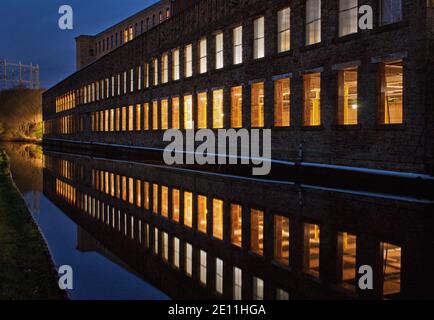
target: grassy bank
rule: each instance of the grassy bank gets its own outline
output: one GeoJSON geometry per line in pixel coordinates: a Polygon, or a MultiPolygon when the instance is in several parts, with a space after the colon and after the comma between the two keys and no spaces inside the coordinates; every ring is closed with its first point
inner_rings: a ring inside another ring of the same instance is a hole
{"type": "Polygon", "coordinates": [[[27,208],[25,203],[10,176],[7,158],[4,152],[0,149],[0,300],[64,299],[64,295],[57,285],[57,275],[45,244],[27,208]]]}

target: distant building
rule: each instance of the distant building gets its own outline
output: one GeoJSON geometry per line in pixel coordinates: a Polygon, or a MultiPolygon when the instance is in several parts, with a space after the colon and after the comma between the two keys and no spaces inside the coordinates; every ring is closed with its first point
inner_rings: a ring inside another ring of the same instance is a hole
{"type": "Polygon", "coordinates": [[[76,66],[78,70],[91,63],[117,48],[132,40],[141,34],[151,29],[170,18],[174,14],[176,14],[193,4],[195,0],[161,0],[151,6],[107,29],[94,36],[82,35],[76,38],[76,66]]]}

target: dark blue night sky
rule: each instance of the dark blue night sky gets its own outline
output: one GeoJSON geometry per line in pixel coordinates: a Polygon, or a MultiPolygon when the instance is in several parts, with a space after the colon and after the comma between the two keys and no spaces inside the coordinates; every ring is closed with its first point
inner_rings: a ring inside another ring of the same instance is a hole
{"type": "Polygon", "coordinates": [[[155,0],[0,0],[0,59],[6,59],[12,62],[17,62],[39,64],[41,69],[41,85],[47,89],[75,71],[75,37],[82,34],[95,34],[158,1],[155,0]],[[59,7],[65,4],[70,5],[74,10],[74,30],[63,31],[58,28],[58,20],[60,16],[58,12],[59,7]]]}

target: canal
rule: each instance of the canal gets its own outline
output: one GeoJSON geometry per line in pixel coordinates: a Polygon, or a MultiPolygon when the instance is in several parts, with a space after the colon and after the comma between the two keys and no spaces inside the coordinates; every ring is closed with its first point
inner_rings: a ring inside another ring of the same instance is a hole
{"type": "Polygon", "coordinates": [[[5,144],[4,148],[10,157],[13,177],[46,241],[56,266],[69,265],[74,271],[74,289],[67,291],[71,299],[136,299],[140,300],[183,299],[265,299],[269,300],[308,299],[365,299],[433,298],[431,273],[434,268],[434,260],[431,251],[434,244],[434,226],[433,205],[431,201],[410,196],[336,189],[283,181],[263,181],[234,176],[165,167],[154,163],[146,163],[55,152],[43,152],[41,147],[27,144],[5,144]],[[367,265],[372,271],[372,290],[361,290],[358,283],[359,268],[367,265]]]}

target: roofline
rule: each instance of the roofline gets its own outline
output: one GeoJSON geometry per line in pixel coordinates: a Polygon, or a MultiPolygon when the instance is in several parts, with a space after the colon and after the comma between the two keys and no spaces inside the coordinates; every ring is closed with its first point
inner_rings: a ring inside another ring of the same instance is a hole
{"type": "Polygon", "coordinates": [[[139,16],[145,12],[155,7],[156,7],[166,1],[168,1],[172,4],[173,0],[159,0],[159,1],[132,15],[124,19],[108,28],[102,31],[95,35],[94,36],[94,37],[98,37],[102,35],[108,31],[117,28],[115,27],[126,22],[130,20],[130,19],[134,19],[135,17],[139,16]]]}

